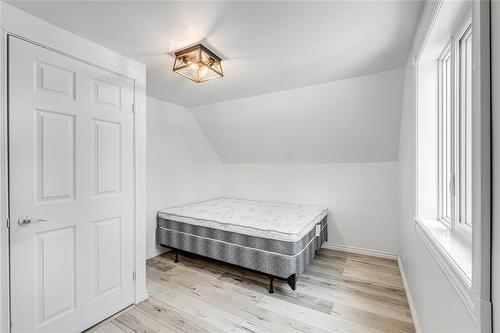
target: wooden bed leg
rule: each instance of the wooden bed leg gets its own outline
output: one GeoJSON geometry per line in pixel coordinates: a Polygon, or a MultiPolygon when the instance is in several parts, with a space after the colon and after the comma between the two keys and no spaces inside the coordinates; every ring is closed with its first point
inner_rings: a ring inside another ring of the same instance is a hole
{"type": "Polygon", "coordinates": [[[292,275],[287,278],[287,282],[290,287],[295,291],[296,289],[296,275],[294,274],[292,275]]]}
{"type": "Polygon", "coordinates": [[[270,277],[269,293],[272,293],[270,294],[274,293],[273,283],[274,281],[274,277],[270,277]]]}
{"type": "Polygon", "coordinates": [[[177,263],[179,262],[178,257],[178,252],[179,251],[175,250],[175,258],[174,262],[177,263]]]}

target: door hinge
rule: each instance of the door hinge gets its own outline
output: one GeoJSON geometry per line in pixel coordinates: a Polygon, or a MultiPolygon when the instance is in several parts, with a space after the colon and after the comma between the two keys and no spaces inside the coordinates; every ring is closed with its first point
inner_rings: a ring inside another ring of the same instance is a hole
{"type": "Polygon", "coordinates": [[[136,273],[137,272],[133,271],[133,281],[137,280],[136,279],[136,273]]]}
{"type": "Polygon", "coordinates": [[[7,228],[10,229],[10,220],[11,219],[7,218],[7,228]]]}
{"type": "Polygon", "coordinates": [[[132,113],[135,113],[135,103],[132,103],[132,113]]]}

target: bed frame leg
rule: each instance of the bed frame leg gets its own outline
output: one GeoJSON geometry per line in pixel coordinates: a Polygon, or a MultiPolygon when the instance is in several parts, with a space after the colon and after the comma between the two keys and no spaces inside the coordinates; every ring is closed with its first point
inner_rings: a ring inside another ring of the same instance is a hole
{"type": "Polygon", "coordinates": [[[179,262],[178,257],[178,252],[179,251],[175,250],[175,258],[174,262],[177,263],[179,262]]]}
{"type": "Polygon", "coordinates": [[[274,277],[270,277],[269,292],[271,294],[275,293],[274,292],[273,281],[274,283],[274,277]]]}
{"type": "Polygon", "coordinates": [[[293,290],[295,291],[296,289],[296,275],[294,274],[292,275],[287,278],[287,283],[292,289],[293,290]]]}

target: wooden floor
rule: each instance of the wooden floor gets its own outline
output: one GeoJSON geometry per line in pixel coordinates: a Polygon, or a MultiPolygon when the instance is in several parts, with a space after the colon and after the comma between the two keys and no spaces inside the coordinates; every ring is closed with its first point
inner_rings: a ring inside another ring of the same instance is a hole
{"type": "Polygon", "coordinates": [[[275,294],[268,294],[268,279],[263,275],[230,265],[193,255],[181,254],[179,263],[174,263],[172,252],[147,260],[147,280],[149,299],[108,322],[93,329],[91,333],[156,332],[368,332],[414,332],[414,327],[398,266],[396,261],[324,249],[320,249],[314,260],[297,281],[297,291],[292,291],[286,283],[275,282],[275,294]]]}

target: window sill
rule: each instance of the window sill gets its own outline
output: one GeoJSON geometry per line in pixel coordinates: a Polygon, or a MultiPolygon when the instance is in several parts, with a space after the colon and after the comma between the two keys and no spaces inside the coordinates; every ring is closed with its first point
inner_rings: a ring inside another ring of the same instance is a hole
{"type": "Polygon", "coordinates": [[[443,271],[457,291],[472,316],[477,319],[479,311],[479,299],[471,287],[472,263],[472,245],[470,235],[460,229],[452,232],[438,220],[415,218],[415,225],[417,233],[421,238],[443,271]]]}

